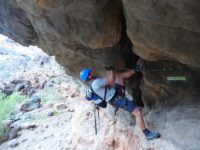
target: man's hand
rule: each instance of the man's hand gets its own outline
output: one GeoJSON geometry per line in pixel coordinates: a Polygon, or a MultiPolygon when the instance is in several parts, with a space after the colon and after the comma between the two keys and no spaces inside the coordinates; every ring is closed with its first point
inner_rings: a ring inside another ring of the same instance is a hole
{"type": "Polygon", "coordinates": [[[115,68],[115,67],[111,65],[109,66],[107,66],[105,67],[106,71],[106,85],[108,85],[113,86],[115,82],[115,70],[114,72],[115,68]]]}
{"type": "Polygon", "coordinates": [[[111,70],[115,70],[115,66],[109,65],[107,66],[105,66],[105,70],[110,71],[111,70]]]}
{"type": "Polygon", "coordinates": [[[135,71],[137,72],[141,72],[142,70],[142,69],[140,65],[136,65],[136,67],[135,71]]]}

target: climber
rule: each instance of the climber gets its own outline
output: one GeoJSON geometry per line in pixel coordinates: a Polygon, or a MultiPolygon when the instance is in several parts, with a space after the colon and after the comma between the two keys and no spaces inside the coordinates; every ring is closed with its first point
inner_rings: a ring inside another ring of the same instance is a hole
{"type": "Polygon", "coordinates": [[[105,78],[101,77],[96,78],[94,74],[90,69],[86,68],[82,69],[80,73],[80,77],[83,81],[87,81],[89,83],[89,87],[86,92],[86,99],[88,100],[92,100],[97,106],[106,108],[107,103],[108,103],[117,108],[120,108],[131,113],[136,119],[136,124],[140,127],[144,134],[147,139],[148,140],[150,140],[161,137],[159,132],[152,132],[147,129],[145,125],[141,111],[139,107],[132,101],[125,97],[125,91],[121,91],[121,95],[118,88],[116,91],[117,86],[116,85],[120,86],[118,85],[124,86],[124,78],[125,78],[129,77],[135,73],[135,71],[134,70],[125,72],[117,75],[114,71],[114,67],[112,66],[106,66],[107,74],[105,78]]]}

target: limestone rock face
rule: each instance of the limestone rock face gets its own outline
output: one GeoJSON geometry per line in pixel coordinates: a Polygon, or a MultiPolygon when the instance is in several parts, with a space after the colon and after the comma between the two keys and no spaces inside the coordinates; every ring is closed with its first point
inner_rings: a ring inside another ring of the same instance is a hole
{"type": "Polygon", "coordinates": [[[17,0],[18,4],[23,8],[29,17],[36,31],[39,35],[41,44],[46,43],[46,44],[53,43],[56,41],[59,41],[69,47],[79,46],[77,45],[94,48],[99,48],[111,46],[118,42],[121,34],[120,9],[119,1],[107,0],[100,1],[86,0],[88,1],[74,0],[34,0],[30,1],[24,0],[17,0]]]}
{"type": "Polygon", "coordinates": [[[5,35],[20,43],[24,45],[34,45],[38,44],[38,38],[37,33],[36,33],[32,24],[26,14],[24,10],[19,7],[15,0],[1,0],[0,3],[0,33],[5,35]]]}
{"type": "Polygon", "coordinates": [[[199,67],[200,61],[200,49],[200,11],[199,7],[200,5],[200,1],[196,0],[161,0],[163,1],[157,0],[122,0],[123,2],[126,21],[127,29],[127,33],[135,47],[133,50],[136,54],[147,60],[153,61],[161,59],[172,59],[191,66],[195,67],[199,67]]]}
{"type": "Polygon", "coordinates": [[[52,0],[54,1],[46,0],[17,0],[17,3],[23,10],[28,17],[36,32],[39,40],[39,46],[43,48],[47,53],[51,55],[55,55],[59,63],[63,65],[71,73],[77,73],[85,66],[97,66],[101,65],[98,61],[102,62],[111,63],[116,60],[115,56],[119,54],[119,46],[115,46],[120,39],[122,30],[121,13],[121,4],[119,0],[107,0],[99,1],[89,0],[85,1],[79,0],[52,0]],[[108,59],[113,53],[117,54],[113,57],[113,60],[108,59]]]}
{"type": "Polygon", "coordinates": [[[2,0],[0,3],[1,8],[0,13],[1,19],[0,32],[25,45],[37,45],[50,55],[55,55],[59,63],[63,65],[70,73],[78,73],[82,67],[86,66],[93,67],[99,66],[102,62],[110,64],[116,64],[116,62],[125,63],[127,61],[121,61],[121,48],[119,42],[123,37],[122,33],[126,31],[134,46],[133,51],[143,59],[153,61],[165,59],[178,61],[184,64],[195,67],[199,67],[200,61],[199,42],[200,44],[200,28],[199,24],[200,20],[200,12],[198,8],[200,2],[197,0],[186,1],[188,0],[181,1],[175,0],[176,1],[167,0],[163,1],[151,0],[134,1],[126,0],[105,0],[101,1],[89,0],[85,1],[79,0],[2,0]],[[124,14],[125,20],[122,19],[124,14]],[[124,10],[122,14],[122,9],[124,10]]]}
{"type": "MultiPolygon", "coordinates": [[[[195,139],[200,139],[199,133],[197,132],[198,128],[197,124],[200,124],[200,107],[199,94],[200,92],[199,87],[200,83],[198,79],[200,76],[200,70],[193,70],[184,65],[171,62],[167,61],[161,61],[157,62],[145,62],[145,70],[143,73],[143,78],[141,86],[143,93],[143,99],[146,110],[144,111],[147,113],[146,120],[147,124],[151,129],[160,130],[162,134],[163,141],[160,143],[161,147],[165,147],[164,141],[168,138],[167,143],[176,143],[175,149],[198,149],[198,141],[195,139]]],[[[170,149],[168,146],[164,149],[170,149]]]]}

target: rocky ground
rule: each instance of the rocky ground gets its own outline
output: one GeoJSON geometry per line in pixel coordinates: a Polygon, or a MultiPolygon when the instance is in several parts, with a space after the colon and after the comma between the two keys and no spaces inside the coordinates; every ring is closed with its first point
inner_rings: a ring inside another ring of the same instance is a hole
{"type": "MultiPolygon", "coordinates": [[[[6,52],[2,47],[1,56],[1,60],[4,59],[2,67],[4,72],[1,72],[1,88],[5,93],[20,92],[28,97],[26,101],[22,104],[18,105],[11,115],[8,125],[9,131],[7,137],[9,140],[3,142],[0,146],[1,150],[50,150],[103,150],[125,150],[166,149],[159,145],[164,142],[161,138],[153,141],[146,141],[146,140],[140,130],[135,125],[134,119],[127,113],[120,110],[117,111],[110,106],[106,109],[100,109],[100,117],[97,121],[98,134],[95,136],[93,106],[88,102],[84,101],[83,93],[85,85],[84,85],[78,80],[66,75],[62,68],[56,63],[53,57],[50,57],[40,51],[36,53],[25,51],[22,54],[22,51],[9,54],[10,50],[6,52]],[[8,67],[11,71],[5,71],[8,67]],[[20,65],[23,61],[25,65],[20,65]]],[[[169,145],[167,146],[171,149],[174,148],[169,145]]]]}

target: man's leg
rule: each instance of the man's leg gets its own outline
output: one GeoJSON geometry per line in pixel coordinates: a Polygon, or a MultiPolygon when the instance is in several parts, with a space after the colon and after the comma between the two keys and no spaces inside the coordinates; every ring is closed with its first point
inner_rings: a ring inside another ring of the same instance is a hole
{"type": "Polygon", "coordinates": [[[134,115],[136,119],[136,124],[140,127],[142,131],[146,129],[146,127],[144,122],[143,117],[139,108],[137,106],[132,113],[132,115],[134,115]]]}
{"type": "Polygon", "coordinates": [[[117,108],[121,108],[131,113],[135,116],[136,120],[136,124],[140,127],[144,134],[147,139],[150,140],[157,138],[161,137],[160,136],[160,133],[156,132],[152,132],[147,129],[145,125],[141,111],[134,102],[129,100],[129,99],[125,97],[121,97],[118,99],[110,101],[110,104],[117,108]]]}
{"type": "Polygon", "coordinates": [[[160,133],[158,132],[152,132],[147,129],[145,125],[141,111],[137,106],[133,111],[132,114],[135,116],[136,120],[136,124],[140,127],[144,134],[147,139],[150,140],[157,138],[161,137],[160,136],[160,133]]]}
{"type": "Polygon", "coordinates": [[[146,128],[143,118],[141,111],[133,101],[131,101],[125,97],[122,97],[116,100],[111,101],[110,104],[117,108],[121,108],[131,113],[133,114],[131,115],[134,115],[136,119],[136,124],[143,130],[147,129],[146,128]]]}

